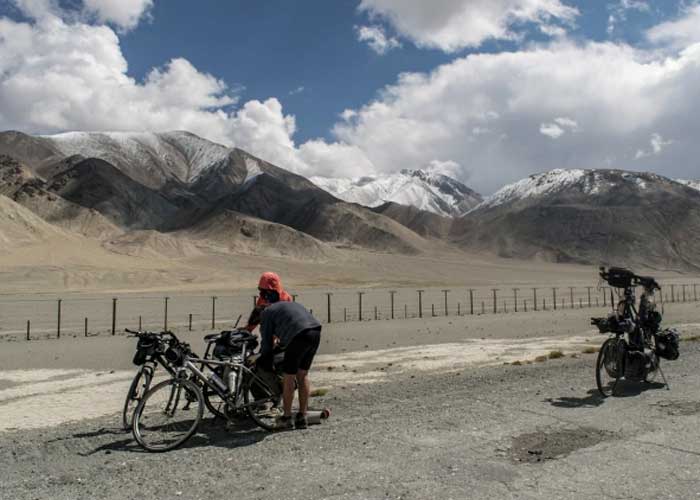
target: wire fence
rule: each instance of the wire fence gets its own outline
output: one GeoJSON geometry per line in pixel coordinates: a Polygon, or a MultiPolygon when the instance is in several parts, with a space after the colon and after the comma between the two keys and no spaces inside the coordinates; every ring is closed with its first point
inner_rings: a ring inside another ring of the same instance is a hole
{"type": "MultiPolygon", "coordinates": [[[[240,315],[244,324],[256,300],[254,293],[239,292],[234,294],[162,295],[77,296],[30,298],[26,297],[0,298],[0,336],[13,339],[59,338],[66,336],[120,335],[125,328],[154,330],[197,331],[230,328],[240,315]]],[[[293,294],[293,299],[303,304],[323,323],[332,323],[493,314],[506,314],[592,308],[609,308],[619,300],[619,291],[608,287],[580,286],[513,286],[466,288],[414,288],[354,290],[304,290],[293,294]]],[[[660,304],[698,302],[698,284],[673,283],[665,285],[655,298],[660,304]]]]}

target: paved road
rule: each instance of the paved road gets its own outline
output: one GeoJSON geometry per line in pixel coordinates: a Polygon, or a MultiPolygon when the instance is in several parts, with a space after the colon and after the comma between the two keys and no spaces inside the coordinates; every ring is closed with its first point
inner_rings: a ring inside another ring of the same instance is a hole
{"type": "Polygon", "coordinates": [[[46,429],[0,434],[0,498],[11,500],[32,499],[223,498],[346,499],[443,499],[482,498],[515,499],[700,498],[700,342],[683,342],[681,360],[665,364],[672,391],[660,387],[630,388],[626,397],[603,400],[593,390],[594,354],[523,366],[501,366],[435,375],[425,373],[392,377],[386,382],[336,387],[317,403],[333,406],[334,416],[327,423],[304,431],[270,434],[248,427],[227,431],[211,420],[185,448],[159,455],[141,453],[129,435],[118,429],[116,416],[46,429]]]}

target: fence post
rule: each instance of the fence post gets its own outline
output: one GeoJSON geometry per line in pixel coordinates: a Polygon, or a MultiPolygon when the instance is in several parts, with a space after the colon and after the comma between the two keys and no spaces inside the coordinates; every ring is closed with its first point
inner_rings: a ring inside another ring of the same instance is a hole
{"type": "Polygon", "coordinates": [[[327,297],[327,322],[331,324],[332,319],[331,312],[331,297],[333,294],[329,292],[326,293],[327,297]]]}
{"type": "Polygon", "coordinates": [[[142,317],[140,314],[139,317],[138,331],[142,331],[142,317]]]}
{"type": "Polygon", "coordinates": [[[557,288],[552,287],[553,293],[553,306],[554,310],[557,310],[557,293],[556,295],[557,288]]]}
{"type": "Polygon", "coordinates": [[[408,317],[407,308],[407,304],[405,304],[404,307],[404,319],[407,319],[408,317]]]}
{"type": "Polygon", "coordinates": [[[216,314],[216,302],[217,298],[216,296],[212,296],[212,303],[211,328],[215,330],[216,314]]]}
{"type": "MultiPolygon", "coordinates": [[[[116,297],[112,299],[112,335],[114,336],[116,333],[116,325],[117,303],[117,299],[116,297]]],[[[141,328],[140,326],[139,331],[141,328]]]]}
{"type": "Polygon", "coordinates": [[[585,288],[587,288],[588,301],[588,305],[589,309],[592,305],[591,298],[591,291],[592,287],[589,286],[585,288]]]}
{"type": "Polygon", "coordinates": [[[84,336],[87,337],[88,337],[88,319],[86,316],[84,319],[84,336]]]}
{"type": "Polygon", "coordinates": [[[696,302],[698,301],[697,294],[697,284],[693,284],[694,294],[694,301],[696,302]]]}
{"type": "Polygon", "coordinates": [[[507,305],[507,301],[505,299],[503,302],[503,311],[504,313],[508,313],[507,305]]]}
{"type": "Polygon", "coordinates": [[[62,303],[62,299],[58,299],[57,304],[57,339],[60,339],[61,333],[61,325],[62,303]]]}
{"type": "Polygon", "coordinates": [[[484,315],[485,313],[485,303],[483,300],[481,303],[481,314],[484,315]]]}
{"type": "Polygon", "coordinates": [[[606,291],[606,287],[602,287],[603,299],[603,307],[606,307],[607,305],[606,291]]]}
{"type": "Polygon", "coordinates": [[[344,322],[347,322],[347,308],[344,308],[344,322]]]}
{"type": "Polygon", "coordinates": [[[423,316],[422,303],[422,295],[424,291],[425,290],[417,290],[418,294],[418,304],[419,314],[419,318],[422,318],[423,316]]]}
{"type": "Polygon", "coordinates": [[[474,290],[472,289],[469,290],[470,306],[470,314],[473,315],[474,315],[474,299],[473,294],[474,290]]]}
{"type": "Polygon", "coordinates": [[[675,285],[673,284],[671,284],[671,302],[674,303],[675,303],[675,285]]]}
{"type": "Polygon", "coordinates": [[[254,309],[257,305],[257,299],[258,297],[254,295],[253,297],[252,295],[253,307],[254,309]]]}
{"type": "Polygon", "coordinates": [[[542,308],[545,312],[547,310],[546,307],[546,298],[543,298],[542,307],[542,308]]]}
{"type": "Polygon", "coordinates": [[[457,304],[457,315],[458,317],[461,316],[461,304],[459,301],[457,304]]]}
{"type": "Polygon", "coordinates": [[[26,340],[29,341],[30,339],[31,321],[29,320],[27,320],[27,321],[26,340]]]}
{"type": "Polygon", "coordinates": [[[537,288],[533,288],[533,299],[534,309],[536,312],[538,307],[537,298],[537,288]]]}
{"type": "Polygon", "coordinates": [[[524,308],[524,312],[528,312],[527,301],[528,300],[524,300],[523,304],[524,308]]]}
{"type": "Polygon", "coordinates": [[[390,297],[391,320],[395,319],[394,308],[396,291],[389,291],[390,297]]]}
{"type": "Polygon", "coordinates": [[[293,303],[294,302],[296,302],[296,299],[298,295],[296,294],[292,294],[293,303]]]}
{"type": "Polygon", "coordinates": [[[366,292],[357,292],[358,296],[358,320],[361,321],[363,320],[363,313],[362,308],[363,302],[362,298],[365,293],[366,292]]]}
{"type": "Polygon", "coordinates": [[[570,293],[571,309],[574,309],[574,291],[575,287],[569,287],[570,289],[570,293]]]}
{"type": "Polygon", "coordinates": [[[492,289],[493,295],[493,313],[496,314],[497,312],[497,295],[498,289],[494,289],[496,288],[492,289]]]}
{"type": "Polygon", "coordinates": [[[374,306],[374,317],[375,321],[378,320],[378,311],[377,306],[374,306]]]}
{"type": "Polygon", "coordinates": [[[452,290],[442,290],[442,291],[444,295],[444,315],[447,316],[449,315],[448,308],[448,293],[452,290]]]}
{"type": "Polygon", "coordinates": [[[435,303],[431,304],[432,312],[432,317],[435,317],[435,309],[434,304],[435,303]]]}
{"type": "Polygon", "coordinates": [[[682,302],[685,303],[686,301],[686,289],[687,285],[685,284],[683,284],[682,287],[682,302]]]}
{"type": "Polygon", "coordinates": [[[168,305],[169,297],[166,296],[164,299],[164,331],[168,331],[168,305]]]}
{"type": "Polygon", "coordinates": [[[514,312],[518,313],[518,294],[519,288],[515,288],[513,289],[514,295],[514,312]]]}
{"type": "Polygon", "coordinates": [[[192,313],[189,313],[188,318],[188,331],[192,331],[192,313]]]}

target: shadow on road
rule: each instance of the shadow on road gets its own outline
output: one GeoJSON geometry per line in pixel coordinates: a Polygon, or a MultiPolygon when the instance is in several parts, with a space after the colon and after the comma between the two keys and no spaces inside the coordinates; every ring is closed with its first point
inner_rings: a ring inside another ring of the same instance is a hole
{"type": "MultiPolygon", "coordinates": [[[[177,449],[184,449],[213,446],[227,448],[236,448],[253,445],[261,441],[271,433],[262,430],[249,420],[241,420],[228,428],[221,419],[206,419],[200,424],[196,434],[177,449]]],[[[130,452],[145,453],[132,436],[131,432],[117,428],[102,428],[95,431],[75,434],[70,437],[74,439],[92,439],[115,435],[123,437],[121,439],[103,444],[85,453],[78,453],[82,456],[89,456],[102,452],[130,452]]]]}
{"type": "MultiPolygon", "coordinates": [[[[603,397],[597,389],[589,389],[584,397],[575,397],[563,396],[555,399],[549,398],[545,400],[553,406],[563,408],[593,408],[598,407],[604,403],[607,398],[603,397]]],[[[645,383],[623,381],[616,387],[614,397],[632,397],[637,396],[646,391],[661,389],[667,387],[663,384],[658,382],[645,383]]]]}

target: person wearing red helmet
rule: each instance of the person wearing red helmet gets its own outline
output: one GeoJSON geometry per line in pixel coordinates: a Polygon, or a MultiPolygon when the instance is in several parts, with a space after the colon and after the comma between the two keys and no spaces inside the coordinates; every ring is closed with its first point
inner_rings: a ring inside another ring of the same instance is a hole
{"type": "Polygon", "coordinates": [[[259,294],[255,308],[251,313],[248,320],[248,325],[244,328],[251,332],[260,324],[260,318],[262,310],[267,306],[273,303],[280,302],[291,302],[292,298],[283,288],[280,277],[275,272],[264,272],[260,277],[258,286],[259,294]]]}

